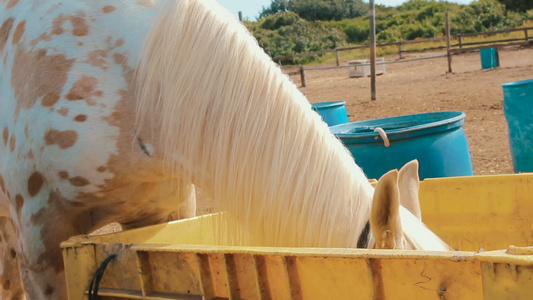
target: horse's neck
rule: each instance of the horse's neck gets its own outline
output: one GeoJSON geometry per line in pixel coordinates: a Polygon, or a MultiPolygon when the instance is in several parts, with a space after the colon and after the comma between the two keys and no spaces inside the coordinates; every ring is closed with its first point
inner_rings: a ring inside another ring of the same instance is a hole
{"type": "MultiPolygon", "coordinates": [[[[305,138],[306,133],[300,132],[298,137],[286,132],[286,139],[293,142],[282,148],[275,147],[276,140],[266,139],[259,145],[266,155],[256,157],[251,161],[243,160],[235,161],[237,167],[248,175],[242,177],[244,182],[233,183],[238,186],[235,191],[216,197],[222,200],[223,209],[228,210],[240,224],[245,226],[250,233],[250,243],[259,245],[280,246],[302,246],[355,247],[360,233],[368,219],[373,189],[361,171],[349,156],[345,156],[344,150],[332,136],[318,134],[311,124],[308,129],[315,138],[305,138]],[[302,146],[306,151],[291,151],[302,146]],[[271,159],[268,155],[276,156],[271,159]]],[[[230,167],[223,177],[232,178],[236,172],[230,167]]]]}
{"type": "Polygon", "coordinates": [[[361,170],[356,166],[348,152],[313,111],[307,100],[263,51],[242,25],[226,12],[218,9],[216,2],[191,1],[183,0],[158,19],[149,34],[138,68],[139,89],[138,124],[149,124],[159,132],[161,155],[166,163],[214,196],[222,209],[227,210],[234,220],[252,234],[250,240],[256,244],[296,246],[355,246],[359,233],[368,219],[372,190],[361,170]]]}
{"type": "MultiPolygon", "coordinates": [[[[259,223],[259,228],[263,225],[264,231],[258,230],[259,235],[254,240],[258,244],[280,246],[313,247],[336,247],[343,248],[350,247],[355,248],[361,232],[364,227],[370,213],[370,206],[371,190],[361,186],[359,190],[353,189],[351,195],[339,195],[332,192],[330,197],[312,196],[304,200],[294,199],[288,200],[295,202],[287,206],[283,205],[277,209],[270,209],[265,221],[261,220],[257,215],[251,217],[248,221],[259,223]]],[[[325,192],[317,191],[317,195],[324,195],[330,186],[326,184],[321,187],[325,192]]],[[[340,186],[343,182],[338,182],[340,186]]]]}

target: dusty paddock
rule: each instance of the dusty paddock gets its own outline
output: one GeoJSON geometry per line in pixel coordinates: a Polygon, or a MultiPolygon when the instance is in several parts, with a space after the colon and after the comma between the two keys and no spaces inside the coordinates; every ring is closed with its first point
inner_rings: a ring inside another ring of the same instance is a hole
{"type": "MultiPolygon", "coordinates": [[[[452,73],[448,73],[447,58],[438,58],[391,64],[386,65],[386,74],[377,77],[377,101],[370,101],[370,78],[350,78],[346,68],[306,71],[306,87],[301,87],[299,75],[290,77],[311,102],[342,100],[346,101],[350,121],[362,120],[437,111],[457,110],[465,112],[467,116],[463,127],[469,144],[475,175],[505,174],[513,173],[508,137],[508,131],[503,109],[503,83],[533,78],[533,48],[499,49],[500,67],[492,70],[482,70],[479,52],[453,56],[452,65],[452,73]]],[[[386,57],[387,62],[396,57],[386,57]]],[[[435,54],[421,54],[426,56],[435,54]]]]}

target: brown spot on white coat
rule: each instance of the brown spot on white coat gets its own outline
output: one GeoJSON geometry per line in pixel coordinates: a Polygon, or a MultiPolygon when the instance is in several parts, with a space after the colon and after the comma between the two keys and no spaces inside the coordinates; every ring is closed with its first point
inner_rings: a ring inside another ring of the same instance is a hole
{"type": "Polygon", "coordinates": [[[0,175],[0,192],[4,192],[4,193],[6,192],[5,187],[5,183],[3,178],[4,177],[0,175]]]}
{"type": "Polygon", "coordinates": [[[93,66],[99,67],[103,69],[107,69],[106,65],[107,51],[105,50],[95,50],[90,52],[89,51],[88,57],[86,62],[93,66]]]}
{"type": "Polygon", "coordinates": [[[31,41],[31,46],[35,47],[40,41],[50,41],[52,37],[51,36],[49,33],[42,33],[39,37],[31,41]]]}
{"type": "Polygon", "coordinates": [[[25,32],[25,27],[26,21],[24,20],[20,22],[15,29],[12,40],[12,44],[14,45],[18,44],[25,32]]]}
{"type": "Polygon", "coordinates": [[[102,9],[102,12],[105,13],[110,13],[116,10],[116,8],[115,7],[111,5],[106,5],[108,6],[104,6],[102,9]]]}
{"type": "Polygon", "coordinates": [[[67,19],[63,14],[59,14],[53,21],[52,26],[52,34],[55,35],[60,35],[64,32],[63,25],[67,19]]]}
{"type": "Polygon", "coordinates": [[[84,17],[79,15],[74,15],[76,16],[71,16],[69,19],[73,27],[72,34],[76,36],[84,36],[88,34],[89,32],[89,28],[84,17]]]}
{"type": "Polygon", "coordinates": [[[63,116],[67,116],[67,115],[69,111],[69,109],[64,107],[62,108],[58,110],[57,109],[57,113],[58,113],[63,116]]]}
{"type": "Polygon", "coordinates": [[[0,27],[0,53],[2,53],[4,48],[6,44],[11,30],[14,22],[14,18],[8,18],[8,19],[4,21],[2,25],[0,27]]]}
{"type": "Polygon", "coordinates": [[[11,135],[10,139],[9,140],[9,147],[11,152],[14,152],[16,143],[16,137],[15,135],[11,135]]]}
{"type": "Polygon", "coordinates": [[[95,90],[98,83],[97,78],[90,76],[82,75],[80,79],[76,81],[70,90],[65,96],[66,99],[70,101],[86,100],[89,105],[94,105],[95,101],[92,97],[101,97],[104,93],[101,91],[95,90]]]}
{"type": "Polygon", "coordinates": [[[125,41],[123,40],[125,39],[118,39],[115,43],[115,47],[119,47],[123,45],[125,41]]]}
{"type": "Polygon", "coordinates": [[[75,144],[78,138],[77,132],[73,130],[69,130],[61,131],[51,129],[46,132],[44,137],[46,145],[58,145],[62,149],[70,148],[75,144]]]}
{"type": "Polygon", "coordinates": [[[18,193],[15,197],[15,207],[19,221],[21,217],[21,214],[22,208],[24,204],[24,200],[22,196],[19,194],[18,193]]]}
{"type": "Polygon", "coordinates": [[[65,32],[64,25],[67,20],[69,20],[72,26],[72,34],[75,36],[86,36],[89,32],[89,28],[84,17],[80,15],[74,15],[68,17],[60,13],[53,21],[52,26],[52,35],[60,35],[65,32]]]}
{"type": "Polygon", "coordinates": [[[54,105],[58,102],[60,98],[59,94],[51,92],[51,93],[46,94],[43,98],[41,105],[45,107],[50,107],[54,105]]]}
{"type": "MultiPolygon", "coordinates": [[[[67,80],[68,73],[74,63],[74,59],[68,60],[64,54],[47,55],[46,49],[38,49],[34,51],[26,52],[24,48],[19,44],[16,51],[13,64],[11,84],[13,88],[15,96],[18,99],[15,111],[15,117],[17,117],[20,110],[32,108],[39,99],[48,95],[59,94],[67,80]],[[39,77],[32,76],[28,76],[28,74],[39,74],[39,77]]],[[[47,99],[48,102],[54,99],[47,99]]]]}
{"type": "Polygon", "coordinates": [[[9,136],[9,131],[7,127],[4,127],[3,134],[3,138],[4,146],[7,147],[9,136]]]}
{"type": "Polygon", "coordinates": [[[40,190],[44,182],[44,178],[42,174],[36,171],[32,173],[28,179],[27,188],[28,186],[28,192],[31,197],[35,196],[40,190]]]}
{"type": "Polygon", "coordinates": [[[77,177],[70,178],[69,180],[72,185],[79,187],[85,186],[89,184],[89,182],[86,178],[79,176],[75,176],[77,177]]]}
{"type": "Polygon", "coordinates": [[[83,114],[81,114],[77,115],[74,119],[74,121],[79,122],[85,122],[87,120],[87,116],[83,114]]]}
{"type": "Polygon", "coordinates": [[[115,63],[119,65],[123,65],[127,63],[126,55],[125,57],[123,54],[116,53],[112,55],[115,63]]]}
{"type": "Polygon", "coordinates": [[[20,0],[10,0],[8,4],[6,5],[6,9],[9,9],[15,6],[19,1],[20,0]]]}

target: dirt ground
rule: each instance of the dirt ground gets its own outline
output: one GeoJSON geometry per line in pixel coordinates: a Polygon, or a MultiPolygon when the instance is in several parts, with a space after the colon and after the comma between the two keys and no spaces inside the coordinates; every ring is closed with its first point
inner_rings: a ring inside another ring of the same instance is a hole
{"type": "MultiPolygon", "coordinates": [[[[499,50],[500,68],[488,70],[482,70],[479,52],[452,56],[452,73],[448,73],[447,57],[390,64],[386,64],[386,74],[377,77],[377,101],[370,100],[370,77],[350,78],[346,68],[306,71],[306,87],[300,87],[300,75],[291,77],[311,102],[345,100],[350,121],[396,116],[437,111],[458,110],[466,113],[466,121],[463,127],[469,144],[475,175],[506,174],[513,173],[508,137],[508,131],[503,109],[503,83],[533,78],[533,48],[511,48],[499,50]]],[[[408,58],[434,55],[443,53],[423,53],[408,58]]],[[[386,61],[393,61],[398,57],[386,57],[386,61]]]]}

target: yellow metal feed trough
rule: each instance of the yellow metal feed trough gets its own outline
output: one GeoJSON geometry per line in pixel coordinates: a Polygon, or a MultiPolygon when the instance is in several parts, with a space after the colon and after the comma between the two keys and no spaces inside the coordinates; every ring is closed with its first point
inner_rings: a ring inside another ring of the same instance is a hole
{"type": "Polygon", "coordinates": [[[528,247],[533,244],[533,174],[431,179],[422,181],[420,195],[423,221],[452,247],[461,251],[439,252],[383,250],[310,248],[271,248],[216,246],[212,226],[221,215],[213,215],[97,237],[77,236],[61,244],[65,263],[69,300],[87,299],[87,289],[95,271],[110,254],[119,254],[108,265],[100,285],[100,299],[533,299],[533,249],[528,247]]]}

